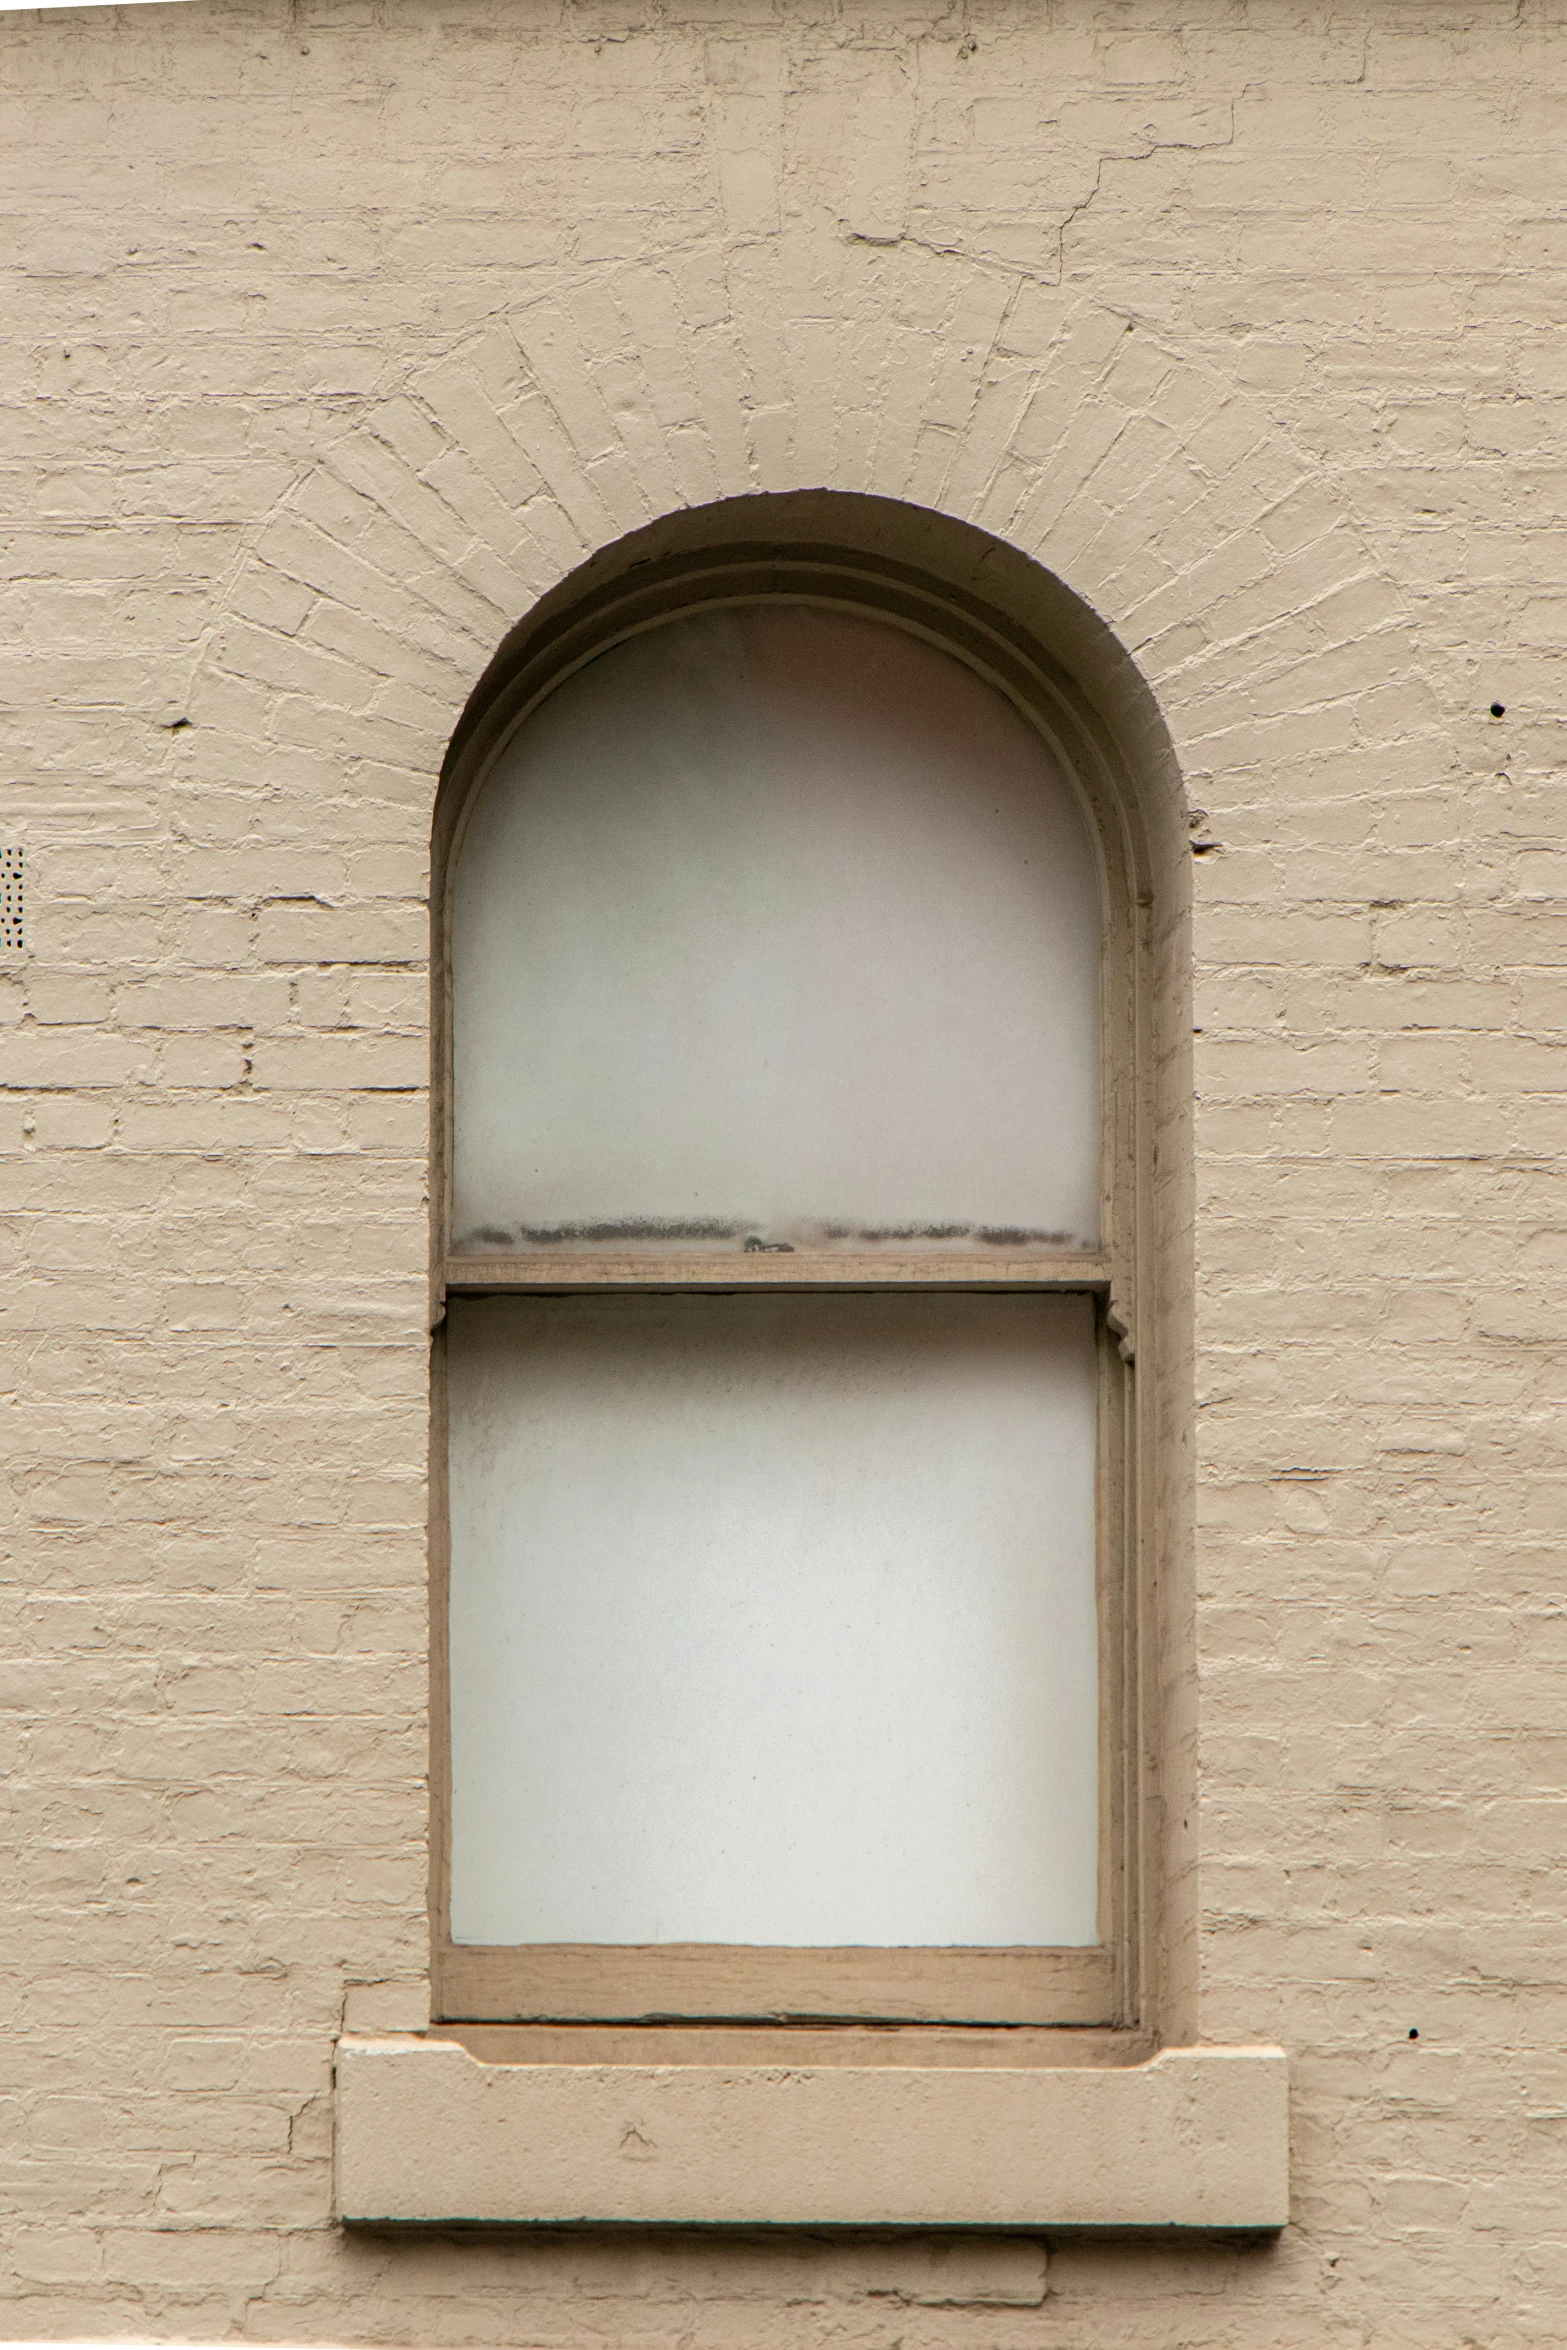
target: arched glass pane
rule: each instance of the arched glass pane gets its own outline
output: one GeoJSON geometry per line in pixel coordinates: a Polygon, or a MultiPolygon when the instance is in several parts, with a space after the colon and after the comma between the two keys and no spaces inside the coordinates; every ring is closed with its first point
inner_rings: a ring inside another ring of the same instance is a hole
{"type": "Polygon", "coordinates": [[[1012,702],[956,658],[899,628],[825,607],[761,603],[684,616],[613,647],[564,682],[516,731],[483,784],[462,844],[453,906],[454,1245],[460,1250],[580,1246],[1091,1246],[1099,1236],[1097,1039],[1101,885],[1090,834],[1071,781],[1012,702]]]}

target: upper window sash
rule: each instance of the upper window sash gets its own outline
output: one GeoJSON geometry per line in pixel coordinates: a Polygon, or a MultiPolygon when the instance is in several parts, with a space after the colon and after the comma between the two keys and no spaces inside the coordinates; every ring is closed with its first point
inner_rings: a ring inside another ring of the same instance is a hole
{"type": "Polygon", "coordinates": [[[1099,1025],[1102,890],[1094,843],[1070,776],[1018,707],[963,662],[907,629],[799,601],[716,607],[660,624],[616,643],[559,684],[502,745],[467,813],[452,896],[451,1256],[462,1261],[656,1262],[663,1279],[700,1278],[699,1259],[777,1259],[778,1278],[875,1279],[876,1264],[1077,1262],[1095,1279],[1101,1228],[1099,1025]]]}

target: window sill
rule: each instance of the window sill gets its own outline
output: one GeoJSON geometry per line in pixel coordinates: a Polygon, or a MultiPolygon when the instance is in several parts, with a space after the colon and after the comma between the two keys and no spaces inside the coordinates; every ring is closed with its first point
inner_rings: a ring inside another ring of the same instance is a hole
{"type": "Polygon", "coordinates": [[[354,2225],[648,2225],[1279,2230],[1287,2218],[1287,2060],[1279,2048],[1173,2048],[1136,2065],[1023,2067],[483,2062],[452,2038],[345,2034],[336,2047],[337,2180],[340,2218],[354,2225]]]}

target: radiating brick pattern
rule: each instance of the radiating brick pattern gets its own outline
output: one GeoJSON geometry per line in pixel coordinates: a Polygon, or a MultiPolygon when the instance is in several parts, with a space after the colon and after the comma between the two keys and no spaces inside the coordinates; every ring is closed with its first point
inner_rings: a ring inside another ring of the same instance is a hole
{"type": "Polygon", "coordinates": [[[708,2349],[844,2341],[875,2350],[1244,2350],[1551,2341],[1567,2286],[1567,1852],[1561,1388],[1563,18],[1559,0],[974,1],[961,13],[613,0],[190,0],[187,6],[0,16],[5,244],[0,840],[26,846],[26,949],[0,956],[6,1332],[3,2331],[31,2335],[708,2349]],[[1118,633],[1161,700],[1191,795],[1196,983],[1197,1537],[1203,2030],[1293,2052],[1297,2223],[1277,2247],[1055,2244],[995,2243],[681,2240],[348,2241],[330,2225],[330,2045],[344,2011],[395,2022],[425,1955],[425,887],[433,784],[455,717],[505,629],[593,549],[673,508],[748,491],[825,485],[912,500],[981,524],[1053,569],[1118,633]]]}

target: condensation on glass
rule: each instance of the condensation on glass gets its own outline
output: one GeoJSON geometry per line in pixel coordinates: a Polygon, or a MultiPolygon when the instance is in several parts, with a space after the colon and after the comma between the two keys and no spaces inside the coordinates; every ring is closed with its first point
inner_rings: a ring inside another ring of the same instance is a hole
{"type": "Polygon", "coordinates": [[[464,835],[452,906],[453,1242],[456,1251],[929,1247],[1082,1248],[1100,1238],[1098,1011],[1101,890],[1095,849],[1075,788],[1042,738],[1007,697],[952,655],[894,625],[810,605],[754,604],[683,616],[615,645],[559,685],[513,734],[486,777],[464,835]]]}
{"type": "Polygon", "coordinates": [[[607,1249],[709,1287],[594,1296],[451,1296],[448,1313],[451,1936],[461,1945],[1086,1946],[1100,1940],[1095,1422],[1101,1359],[1090,1297],[918,1288],[917,1264],[1093,1249],[1100,1238],[1099,861],[1074,783],[1018,707],[955,656],[893,625],[813,604],[752,604],[689,614],[621,642],[564,680],[508,739],[480,786],[460,843],[453,898],[452,1278],[511,1252],[534,1269],[607,1249]],[[726,1253],[820,1251],[815,1293],[722,1294],[709,1275],[726,1253]],[[833,1252],[851,1280],[879,1249],[916,1263],[913,1289],[832,1287],[833,1252]]]}

